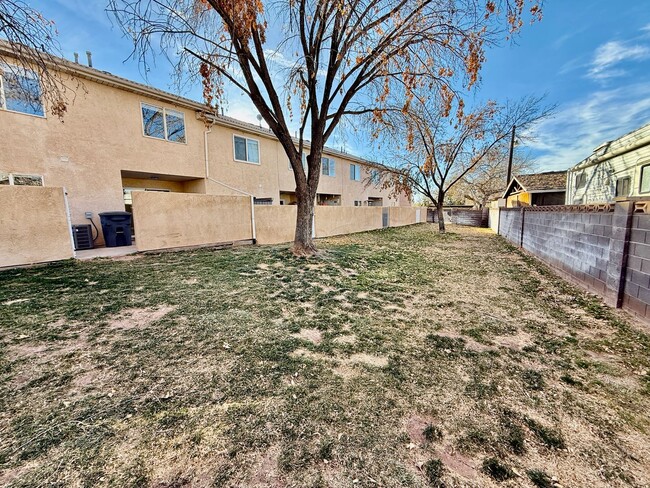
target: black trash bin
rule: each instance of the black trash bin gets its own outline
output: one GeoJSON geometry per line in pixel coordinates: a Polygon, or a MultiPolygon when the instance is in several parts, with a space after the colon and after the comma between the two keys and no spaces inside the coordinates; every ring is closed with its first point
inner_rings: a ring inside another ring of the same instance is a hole
{"type": "Polygon", "coordinates": [[[132,245],[132,241],[131,222],[132,216],[129,212],[119,211],[114,212],[107,212],[99,213],[104,239],[107,247],[113,247],[128,246],[132,245]]]}

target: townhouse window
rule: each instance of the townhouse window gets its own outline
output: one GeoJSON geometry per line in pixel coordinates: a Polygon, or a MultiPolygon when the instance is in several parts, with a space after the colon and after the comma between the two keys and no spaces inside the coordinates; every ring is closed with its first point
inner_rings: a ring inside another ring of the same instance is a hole
{"type": "Polygon", "coordinates": [[[616,186],[615,197],[624,197],[629,196],[630,192],[631,184],[631,177],[627,176],[616,180],[616,186]]]}
{"type": "Polygon", "coordinates": [[[8,173],[0,172],[0,185],[27,186],[44,186],[43,177],[39,175],[26,174],[8,173]]]}
{"type": "Polygon", "coordinates": [[[639,190],[640,193],[645,193],[650,192],[650,163],[641,167],[640,187],[639,190]]]}
{"type": "Polygon", "coordinates": [[[322,171],[322,175],[333,177],[335,177],[335,160],[334,160],[330,158],[324,157],[321,159],[322,171]]]}
{"type": "Polygon", "coordinates": [[[259,151],[259,141],[240,136],[233,136],[234,146],[234,158],[236,161],[245,162],[256,164],[260,164],[259,151]]]}
{"type": "Polygon", "coordinates": [[[371,182],[375,185],[379,185],[381,181],[381,176],[378,170],[374,169],[370,171],[370,178],[371,182]]]}
{"type": "Polygon", "coordinates": [[[585,188],[587,180],[587,176],[584,172],[577,175],[576,174],[575,183],[576,189],[580,189],[585,188]]]}
{"type": "Polygon", "coordinates": [[[44,111],[39,80],[38,75],[32,71],[16,66],[0,63],[0,109],[43,117],[44,111]]]}
{"type": "Polygon", "coordinates": [[[184,115],[182,112],[142,103],[141,106],[143,125],[143,131],[145,136],[166,140],[171,142],[184,143],[186,142],[184,115]]]}
{"type": "Polygon", "coordinates": [[[355,208],[357,206],[361,206],[363,205],[363,201],[361,201],[355,200],[354,203],[355,208]]]}
{"type": "Polygon", "coordinates": [[[350,179],[354,181],[360,181],[361,177],[361,169],[359,165],[355,164],[350,164],[350,179]]]}

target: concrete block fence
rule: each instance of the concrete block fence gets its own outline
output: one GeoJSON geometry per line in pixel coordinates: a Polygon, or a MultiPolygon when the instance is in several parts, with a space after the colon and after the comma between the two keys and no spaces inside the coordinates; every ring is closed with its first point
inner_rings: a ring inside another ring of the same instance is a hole
{"type": "Polygon", "coordinates": [[[604,297],[607,303],[615,307],[627,309],[646,321],[650,321],[650,202],[637,199],[621,199],[611,204],[535,207],[525,207],[499,210],[496,227],[497,232],[513,244],[527,251],[558,270],[567,277],[592,292],[604,297]]]}

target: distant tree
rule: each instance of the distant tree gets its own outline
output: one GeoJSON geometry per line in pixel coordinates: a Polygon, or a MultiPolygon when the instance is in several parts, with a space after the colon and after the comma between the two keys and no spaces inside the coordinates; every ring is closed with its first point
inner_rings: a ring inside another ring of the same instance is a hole
{"type": "Polygon", "coordinates": [[[543,98],[528,97],[516,103],[508,103],[501,105],[491,101],[466,114],[459,112],[455,119],[450,119],[447,112],[440,110],[440,104],[430,98],[413,103],[408,111],[393,118],[393,145],[400,150],[394,157],[395,163],[384,168],[384,186],[422,194],[436,207],[440,232],[445,232],[443,206],[452,189],[479,168],[490,166],[490,160],[509,137],[513,124],[524,131],[535,122],[550,115],[555,107],[543,107],[543,98]]]}
{"type": "Polygon", "coordinates": [[[504,31],[515,33],[521,28],[527,14],[534,20],[541,16],[540,1],[533,0],[339,0],[109,0],[109,7],[134,43],[134,53],[144,64],[150,61],[154,43],[158,44],[182,74],[200,75],[207,104],[223,102],[225,81],[238,89],[250,99],[282,146],[293,170],[296,186],[297,218],[293,251],[296,255],[312,255],[316,250],[312,237],[312,221],[324,147],[343,118],[365,116],[372,120],[377,131],[381,125],[394,87],[400,87],[402,109],[407,109],[417,87],[425,87],[448,104],[455,96],[450,80],[461,73],[466,85],[471,86],[477,81],[484,58],[484,46],[501,37],[504,31]],[[306,171],[301,162],[306,137],[310,139],[306,171]],[[298,128],[295,140],[290,126],[294,119],[298,128]]]}
{"type": "Polygon", "coordinates": [[[5,79],[11,78],[11,86],[14,96],[20,97],[24,103],[34,103],[36,97],[45,102],[53,115],[62,118],[67,109],[66,86],[59,71],[55,69],[59,59],[60,48],[57,39],[58,32],[53,21],[47,19],[38,11],[21,0],[0,0],[0,71],[5,79]],[[41,83],[36,87],[31,81],[30,73],[35,73],[41,83]]]}
{"type": "MultiPolygon", "coordinates": [[[[448,191],[449,199],[461,203],[471,201],[475,208],[479,209],[484,208],[491,199],[505,191],[506,185],[509,145],[508,139],[489,152],[481,163],[464,177],[453,187],[448,191]]],[[[535,162],[531,159],[519,154],[515,151],[512,168],[512,175],[523,174],[534,171],[535,162]]]]}

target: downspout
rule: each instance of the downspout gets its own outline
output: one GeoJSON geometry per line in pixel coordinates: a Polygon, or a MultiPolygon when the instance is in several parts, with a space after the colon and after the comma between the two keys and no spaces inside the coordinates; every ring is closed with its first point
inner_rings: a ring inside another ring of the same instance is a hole
{"type": "Polygon", "coordinates": [[[250,197],[251,211],[251,223],[253,244],[256,244],[256,232],[254,202],[254,195],[221,182],[210,177],[209,168],[209,155],[208,136],[211,132],[214,120],[208,122],[204,116],[203,118],[207,127],[204,133],[204,146],[205,166],[206,180],[211,181],[222,186],[250,197]]]}

